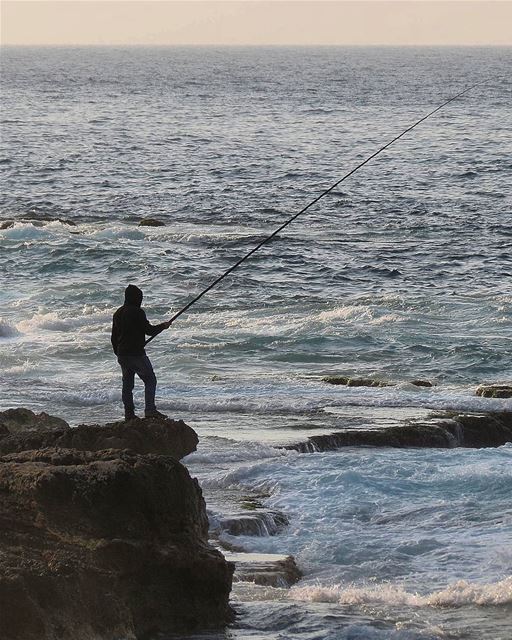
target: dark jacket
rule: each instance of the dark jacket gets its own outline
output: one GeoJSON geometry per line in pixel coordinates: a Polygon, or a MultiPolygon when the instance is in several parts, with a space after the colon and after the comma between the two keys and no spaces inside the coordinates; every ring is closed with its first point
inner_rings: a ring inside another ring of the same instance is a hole
{"type": "Polygon", "coordinates": [[[144,311],[141,307],[142,299],[142,291],[133,285],[129,285],[125,291],[125,300],[124,305],[115,312],[113,318],[111,340],[114,353],[118,356],[140,356],[145,354],[144,348],[146,336],[153,336],[158,334],[165,328],[163,324],[155,325],[151,325],[148,320],[144,311]]]}

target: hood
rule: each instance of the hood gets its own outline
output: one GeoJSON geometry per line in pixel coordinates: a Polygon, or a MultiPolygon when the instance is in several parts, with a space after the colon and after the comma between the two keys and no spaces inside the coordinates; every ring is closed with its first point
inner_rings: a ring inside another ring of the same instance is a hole
{"type": "Polygon", "coordinates": [[[143,293],[141,289],[134,285],[131,284],[126,287],[125,292],[125,299],[124,303],[126,304],[138,306],[140,307],[143,297],[143,293]]]}

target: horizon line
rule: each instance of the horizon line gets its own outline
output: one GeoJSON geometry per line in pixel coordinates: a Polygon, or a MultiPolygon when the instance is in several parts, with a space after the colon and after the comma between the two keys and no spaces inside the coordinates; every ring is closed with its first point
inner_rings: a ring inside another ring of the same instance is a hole
{"type": "Polygon", "coordinates": [[[375,47],[398,48],[512,48],[512,43],[433,43],[409,44],[403,43],[399,44],[383,43],[292,43],[189,43],[81,43],[0,43],[0,48],[16,47],[21,48],[67,48],[71,47],[80,48],[185,48],[193,47],[200,48],[291,48],[370,48],[375,47]]]}

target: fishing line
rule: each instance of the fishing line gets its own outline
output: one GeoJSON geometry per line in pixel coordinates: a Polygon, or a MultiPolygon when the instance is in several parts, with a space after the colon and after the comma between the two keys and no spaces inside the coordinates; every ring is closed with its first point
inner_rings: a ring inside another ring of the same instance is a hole
{"type": "MultiPolygon", "coordinates": [[[[269,235],[262,240],[245,255],[218,277],[180,310],[171,317],[170,322],[171,324],[225,278],[263,246],[277,235],[290,224],[357,171],[393,144],[444,107],[483,83],[488,82],[485,80],[472,85],[454,96],[451,97],[403,131],[356,166],[350,171],[306,205],[305,207],[288,219],[269,235]]],[[[152,336],[144,343],[146,345],[157,336],[152,336]]]]}

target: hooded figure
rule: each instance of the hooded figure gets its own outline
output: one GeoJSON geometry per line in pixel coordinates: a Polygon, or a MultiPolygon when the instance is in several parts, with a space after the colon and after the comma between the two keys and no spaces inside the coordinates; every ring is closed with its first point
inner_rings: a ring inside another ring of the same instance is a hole
{"type": "Polygon", "coordinates": [[[123,381],[122,394],[126,420],[136,418],[133,397],[135,373],[143,380],[145,387],[145,417],[165,417],[157,411],[155,404],[155,395],[157,382],[152,365],[144,350],[146,336],[154,336],[170,326],[170,322],[165,322],[158,325],[151,325],[147,319],[145,312],[141,307],[143,292],[134,285],[129,285],[125,290],[125,300],[123,305],[114,313],[111,338],[112,346],[122,370],[122,377],[123,381]]]}

